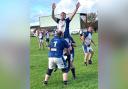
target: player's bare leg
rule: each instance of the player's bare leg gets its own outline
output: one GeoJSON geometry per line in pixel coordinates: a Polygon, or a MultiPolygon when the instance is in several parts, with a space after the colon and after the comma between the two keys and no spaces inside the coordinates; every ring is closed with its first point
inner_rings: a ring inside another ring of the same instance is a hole
{"type": "Polygon", "coordinates": [[[44,42],[42,42],[43,49],[45,49],[44,44],[44,42]]]}
{"type": "Polygon", "coordinates": [[[64,85],[67,85],[68,75],[68,73],[63,73],[63,79],[64,85]]]}
{"type": "Polygon", "coordinates": [[[41,49],[41,42],[39,42],[39,49],[41,49]]]}
{"type": "Polygon", "coordinates": [[[84,62],[86,66],[88,65],[89,55],[89,53],[85,53],[85,57],[84,62]]]}
{"type": "Polygon", "coordinates": [[[49,42],[44,43],[46,44],[46,48],[47,46],[48,48],[49,42]]]}
{"type": "Polygon", "coordinates": [[[46,73],[44,81],[42,81],[45,86],[46,84],[47,86],[48,82],[50,76],[47,74],[46,73]]]}
{"type": "Polygon", "coordinates": [[[92,64],[92,58],[94,54],[94,52],[92,50],[89,54],[89,64],[92,64]]]}
{"type": "Polygon", "coordinates": [[[52,73],[53,69],[48,69],[46,74],[45,77],[44,82],[43,80],[44,85],[47,85],[48,83],[48,81],[52,73]]]}
{"type": "Polygon", "coordinates": [[[73,61],[70,61],[71,70],[73,77],[73,79],[76,79],[75,68],[73,64],[73,61]]]}
{"type": "Polygon", "coordinates": [[[45,43],[46,47],[48,47],[48,43],[47,42],[45,43]]]}
{"type": "Polygon", "coordinates": [[[45,80],[43,81],[48,81],[48,80],[50,76],[47,74],[45,76],[45,80]]]}

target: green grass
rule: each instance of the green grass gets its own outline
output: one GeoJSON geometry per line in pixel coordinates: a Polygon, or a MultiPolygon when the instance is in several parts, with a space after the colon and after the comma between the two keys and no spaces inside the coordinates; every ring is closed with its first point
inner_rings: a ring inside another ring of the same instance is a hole
{"type": "Polygon", "coordinates": [[[72,80],[72,77],[71,72],[69,72],[68,77],[69,82],[68,86],[64,87],[62,81],[62,74],[60,70],[53,72],[53,73],[49,81],[48,86],[43,86],[42,82],[41,82],[44,78],[48,65],[48,51],[46,47],[45,50],[40,50],[38,49],[38,45],[37,38],[35,37],[31,37],[31,41],[30,56],[30,83],[31,89],[64,89],[62,88],[71,89],[98,89],[98,34],[96,33],[93,34],[93,39],[95,42],[97,46],[96,47],[92,46],[95,52],[94,56],[93,57],[93,65],[84,66],[83,61],[84,57],[83,52],[81,45],[81,42],[79,38],[79,35],[73,35],[74,40],[76,41],[77,47],[75,49],[75,59],[74,63],[76,70],[76,72],[77,80],[72,80]]]}

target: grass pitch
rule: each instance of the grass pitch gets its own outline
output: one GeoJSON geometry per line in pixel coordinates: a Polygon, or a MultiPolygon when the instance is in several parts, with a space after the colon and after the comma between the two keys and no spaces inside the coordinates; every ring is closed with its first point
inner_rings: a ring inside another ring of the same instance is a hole
{"type": "Polygon", "coordinates": [[[82,49],[82,45],[80,40],[79,35],[74,35],[72,36],[74,39],[76,43],[77,47],[75,47],[75,56],[74,63],[76,70],[76,72],[77,80],[73,80],[72,77],[71,71],[69,72],[68,77],[68,82],[69,80],[68,86],[64,87],[63,85],[62,78],[62,74],[61,70],[57,70],[56,72],[53,72],[51,77],[48,83],[48,86],[43,86],[42,82],[41,82],[44,78],[48,65],[48,50],[45,46],[45,50],[39,50],[38,46],[38,42],[36,37],[31,37],[30,54],[30,83],[31,89],[66,89],[98,89],[98,33],[94,33],[93,35],[93,39],[96,44],[96,47],[92,46],[95,53],[93,57],[93,64],[91,65],[86,66],[83,64],[84,58],[83,50],[82,49]]]}

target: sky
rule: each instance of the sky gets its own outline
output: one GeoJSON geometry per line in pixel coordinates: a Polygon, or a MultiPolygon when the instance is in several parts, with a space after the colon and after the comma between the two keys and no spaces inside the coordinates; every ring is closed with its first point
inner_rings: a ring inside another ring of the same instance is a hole
{"type": "Polygon", "coordinates": [[[56,6],[55,14],[58,14],[62,12],[63,11],[67,13],[70,13],[74,11],[76,3],[79,2],[80,2],[81,5],[78,11],[78,13],[82,13],[83,11],[83,13],[92,12],[97,12],[97,0],[31,0],[30,7],[31,7],[30,12],[31,12],[30,15],[30,21],[31,23],[36,22],[38,22],[40,16],[46,16],[51,15],[52,7],[51,9],[52,3],[56,3],[57,7],[56,6]]]}

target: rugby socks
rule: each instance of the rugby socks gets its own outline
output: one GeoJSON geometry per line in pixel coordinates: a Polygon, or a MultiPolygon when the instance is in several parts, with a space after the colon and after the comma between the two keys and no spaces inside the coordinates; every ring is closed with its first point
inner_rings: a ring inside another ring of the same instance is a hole
{"type": "Polygon", "coordinates": [[[67,81],[63,81],[64,85],[67,85],[67,81]]]}
{"type": "Polygon", "coordinates": [[[74,80],[76,77],[75,72],[75,68],[72,68],[71,70],[74,80]]]}
{"type": "Polygon", "coordinates": [[[87,67],[87,62],[85,62],[84,63],[87,67]]]}
{"type": "Polygon", "coordinates": [[[90,65],[91,63],[92,65],[92,60],[91,59],[88,61],[90,65]]]}
{"type": "Polygon", "coordinates": [[[44,85],[47,85],[49,83],[46,81],[44,81],[44,85]]]}

